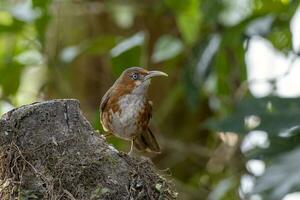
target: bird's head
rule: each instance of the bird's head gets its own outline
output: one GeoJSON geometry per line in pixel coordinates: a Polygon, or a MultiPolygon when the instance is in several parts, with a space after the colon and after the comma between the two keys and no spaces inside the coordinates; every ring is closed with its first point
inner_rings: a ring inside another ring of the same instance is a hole
{"type": "Polygon", "coordinates": [[[116,86],[121,88],[131,93],[140,94],[145,94],[151,82],[151,78],[158,76],[169,76],[165,73],[160,71],[149,71],[145,69],[138,67],[133,67],[126,69],[121,75],[116,82],[116,86]]]}

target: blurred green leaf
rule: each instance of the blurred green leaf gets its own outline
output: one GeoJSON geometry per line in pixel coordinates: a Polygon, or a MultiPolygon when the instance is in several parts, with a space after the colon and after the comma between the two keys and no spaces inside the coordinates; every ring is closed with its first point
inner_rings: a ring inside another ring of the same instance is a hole
{"type": "Polygon", "coordinates": [[[12,24],[13,22],[13,16],[7,11],[0,11],[0,25],[5,25],[7,26],[12,24]]]}
{"type": "Polygon", "coordinates": [[[246,80],[247,78],[245,59],[245,55],[246,51],[243,45],[245,31],[250,21],[257,18],[255,17],[250,19],[246,19],[242,21],[236,25],[229,28],[225,29],[221,36],[221,42],[214,58],[213,67],[212,73],[216,76],[216,95],[222,96],[223,106],[226,105],[226,98],[232,98],[233,92],[240,86],[241,82],[246,80]]]}
{"type": "Polygon", "coordinates": [[[119,26],[126,29],[126,28],[130,28],[133,24],[135,15],[136,15],[136,8],[132,5],[121,4],[115,3],[111,3],[110,5],[111,13],[115,21],[118,25],[119,26]]]}
{"type": "Polygon", "coordinates": [[[181,13],[177,18],[177,20],[178,26],[185,41],[189,44],[194,44],[194,43],[197,39],[199,36],[200,24],[200,20],[199,11],[198,11],[194,13],[196,14],[190,13],[181,13]],[[190,25],[193,24],[193,26],[190,25]]]}
{"type": "Polygon", "coordinates": [[[33,9],[34,8],[48,9],[48,7],[52,1],[53,0],[44,0],[42,1],[38,0],[32,0],[33,9]]]}
{"type": "Polygon", "coordinates": [[[117,38],[114,36],[101,36],[94,39],[88,41],[87,43],[88,44],[82,45],[86,47],[82,47],[83,49],[85,48],[87,53],[94,54],[101,54],[109,52],[117,43],[117,38]]]}
{"type": "Polygon", "coordinates": [[[275,47],[276,48],[282,51],[286,51],[291,50],[292,46],[292,38],[291,33],[289,29],[289,26],[284,27],[286,28],[276,28],[271,31],[267,38],[270,40],[275,47]]]}
{"type": "Polygon", "coordinates": [[[215,63],[214,62],[215,67],[214,70],[216,71],[217,79],[217,94],[222,95],[228,95],[230,92],[230,82],[229,84],[230,79],[229,77],[232,66],[229,63],[228,59],[229,59],[226,55],[226,54],[225,50],[221,50],[216,54],[215,63]]]}
{"type": "Polygon", "coordinates": [[[290,151],[298,147],[298,146],[300,142],[300,133],[299,128],[296,130],[288,130],[286,134],[281,134],[281,136],[280,136],[273,134],[271,135],[273,136],[268,138],[269,142],[269,147],[267,148],[257,148],[250,151],[246,153],[246,157],[250,159],[255,159],[257,158],[267,160],[272,159],[280,154],[290,151]]]}
{"type": "Polygon", "coordinates": [[[298,148],[292,151],[278,156],[278,158],[274,159],[272,163],[267,167],[265,172],[262,176],[258,178],[254,187],[253,193],[264,193],[266,198],[272,200],[282,199],[285,195],[293,191],[296,191],[300,189],[300,178],[299,180],[300,173],[299,169],[300,161],[299,159],[300,155],[300,149],[298,148]]]}
{"type": "Polygon", "coordinates": [[[116,77],[120,75],[126,68],[136,66],[141,66],[142,48],[143,47],[137,46],[135,47],[130,49],[115,57],[112,57],[111,59],[112,65],[112,69],[113,73],[116,77]]]}
{"type": "Polygon", "coordinates": [[[264,1],[260,0],[256,0],[254,4],[254,15],[264,15],[266,16],[272,13],[272,17],[275,18],[274,22],[268,31],[263,33],[263,37],[264,36],[271,41],[276,48],[287,53],[290,49],[291,51],[292,43],[290,28],[290,24],[288,23],[293,16],[296,11],[299,2],[291,0],[276,0],[278,1],[268,0],[264,1]]]}
{"type": "Polygon", "coordinates": [[[275,13],[278,14],[286,11],[289,7],[294,6],[298,2],[291,0],[254,0],[253,3],[253,8],[254,15],[259,14],[271,13],[275,13]]]}
{"type": "Polygon", "coordinates": [[[176,18],[177,25],[185,42],[190,45],[195,43],[199,36],[201,22],[200,1],[201,0],[165,0],[166,5],[172,9],[175,14],[176,18]]]}
{"type": "Polygon", "coordinates": [[[12,95],[16,93],[19,87],[20,80],[23,67],[23,66],[19,64],[16,62],[9,62],[11,63],[6,63],[8,64],[4,66],[0,66],[0,84],[2,87],[2,91],[4,96],[8,96],[12,95]]]}
{"type": "Polygon", "coordinates": [[[183,49],[183,45],[181,41],[177,38],[173,36],[169,35],[162,35],[156,43],[154,48],[154,52],[152,55],[152,61],[155,62],[159,62],[167,60],[172,58],[176,56],[181,53],[183,49]]]}
{"type": "Polygon", "coordinates": [[[61,60],[67,63],[71,62],[79,56],[86,53],[87,54],[93,54],[100,55],[106,53],[107,53],[115,46],[117,42],[117,38],[114,36],[101,36],[94,38],[83,42],[77,46],[73,46],[65,47],[62,51],[60,55],[61,60]]]}
{"type": "Polygon", "coordinates": [[[143,32],[139,32],[134,35],[126,39],[125,39],[119,43],[113,48],[111,49],[110,53],[111,55],[112,69],[115,76],[119,76],[123,70],[129,67],[136,66],[141,66],[143,46],[145,41],[145,36],[143,32]]]}
{"type": "Polygon", "coordinates": [[[25,25],[25,23],[19,20],[15,19],[14,18],[11,24],[1,24],[0,22],[0,34],[5,33],[17,33],[22,30],[24,25],[25,25]]]}
{"type": "Polygon", "coordinates": [[[140,46],[144,44],[145,38],[145,34],[143,32],[139,32],[124,40],[119,43],[112,49],[111,50],[111,55],[112,57],[116,57],[127,51],[128,51],[133,48],[137,46],[140,46]]]}
{"type": "Polygon", "coordinates": [[[224,9],[224,1],[216,0],[207,0],[205,1],[201,1],[201,8],[202,16],[206,17],[205,18],[205,20],[202,20],[203,25],[206,26],[214,26],[219,20],[219,16],[220,12],[224,9]]]}
{"type": "Polygon", "coordinates": [[[43,57],[39,51],[35,50],[24,50],[26,51],[22,52],[14,57],[14,60],[19,63],[23,65],[39,65],[43,64],[43,57]]]}
{"type": "Polygon", "coordinates": [[[246,30],[245,30],[247,35],[250,37],[254,35],[264,35],[268,34],[271,30],[272,26],[273,21],[274,23],[275,17],[274,15],[265,15],[267,16],[263,16],[256,18],[254,18],[248,22],[248,24],[246,30]]]}
{"type": "Polygon", "coordinates": [[[300,100],[299,98],[289,98],[269,97],[264,98],[247,98],[241,101],[235,109],[234,113],[222,120],[212,120],[207,122],[206,126],[218,131],[223,131],[234,132],[238,133],[245,134],[250,130],[263,130],[271,134],[277,135],[283,132],[288,130],[293,127],[300,125],[300,108],[299,104],[300,100]],[[247,118],[252,117],[254,116],[258,118],[260,122],[258,124],[254,129],[247,127],[246,122],[247,118]]]}
{"type": "Polygon", "coordinates": [[[208,200],[219,200],[223,199],[223,197],[227,195],[228,191],[232,188],[233,188],[234,184],[234,180],[230,178],[228,178],[219,182],[217,185],[210,194],[208,198],[208,200]]]}
{"type": "Polygon", "coordinates": [[[42,45],[43,43],[44,45],[46,33],[47,27],[47,26],[51,18],[49,11],[52,0],[41,0],[43,1],[37,0],[32,0],[32,7],[36,10],[38,9],[41,13],[41,14],[35,21],[35,26],[37,30],[38,34],[38,38],[42,45]]]}
{"type": "Polygon", "coordinates": [[[186,97],[189,107],[190,105],[191,110],[195,110],[195,109],[198,104],[199,97],[200,93],[199,91],[201,87],[206,80],[208,78],[212,68],[216,53],[218,52],[221,40],[220,35],[214,33],[209,39],[205,39],[205,42],[202,42],[195,47],[190,55],[190,59],[187,65],[188,66],[184,74],[185,88],[187,93],[186,97]]]}

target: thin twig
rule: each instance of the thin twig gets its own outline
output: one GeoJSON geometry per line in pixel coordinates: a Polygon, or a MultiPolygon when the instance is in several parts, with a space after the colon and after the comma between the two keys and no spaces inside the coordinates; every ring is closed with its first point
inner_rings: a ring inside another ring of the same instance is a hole
{"type": "Polygon", "coordinates": [[[32,168],[34,172],[40,176],[43,180],[43,181],[48,182],[47,178],[41,173],[28,161],[26,159],[23,155],[21,151],[18,146],[14,143],[12,143],[16,149],[17,149],[19,154],[26,163],[32,168]]]}
{"type": "Polygon", "coordinates": [[[77,200],[68,190],[64,189],[63,192],[68,195],[68,197],[72,200],[77,200]]]}

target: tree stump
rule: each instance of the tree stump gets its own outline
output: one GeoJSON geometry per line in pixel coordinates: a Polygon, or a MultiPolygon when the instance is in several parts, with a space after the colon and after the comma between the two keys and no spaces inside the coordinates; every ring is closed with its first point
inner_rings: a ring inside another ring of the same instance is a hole
{"type": "Polygon", "coordinates": [[[129,200],[148,199],[152,200],[161,199],[175,199],[177,194],[170,189],[170,184],[161,176],[156,173],[150,160],[132,158],[107,144],[104,138],[95,132],[80,110],[78,100],[53,100],[24,106],[13,110],[3,115],[0,121],[0,199],[65,199],[78,200],[93,199],[117,200],[125,199],[129,200]]]}

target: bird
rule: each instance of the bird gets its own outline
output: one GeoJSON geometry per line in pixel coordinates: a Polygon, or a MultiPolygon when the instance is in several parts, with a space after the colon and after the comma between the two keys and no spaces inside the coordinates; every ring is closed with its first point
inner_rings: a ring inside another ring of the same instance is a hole
{"type": "Polygon", "coordinates": [[[131,67],[124,70],[120,76],[102,97],[100,107],[100,121],[104,131],[117,137],[131,142],[131,147],[128,154],[131,155],[134,148],[141,152],[147,152],[160,153],[160,147],[154,135],[149,127],[149,122],[152,116],[152,102],[148,100],[147,95],[149,86],[153,77],[162,76],[168,76],[167,74],[161,71],[149,71],[140,67],[131,67]]]}

